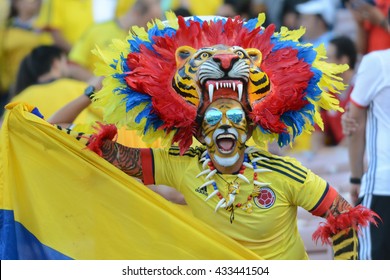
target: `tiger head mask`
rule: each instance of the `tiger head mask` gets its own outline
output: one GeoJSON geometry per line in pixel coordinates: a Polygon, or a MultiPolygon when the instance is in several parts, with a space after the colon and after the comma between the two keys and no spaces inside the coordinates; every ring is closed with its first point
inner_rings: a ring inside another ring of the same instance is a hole
{"type": "Polygon", "coordinates": [[[338,109],[338,103],[324,90],[330,90],[335,94],[346,86],[335,76],[347,68],[343,66],[327,65],[324,48],[313,49],[310,45],[301,45],[298,40],[303,34],[304,30],[290,31],[283,28],[280,33],[275,33],[273,24],[266,28],[261,26],[265,19],[263,13],[257,18],[244,22],[238,17],[233,19],[219,18],[181,18],[167,12],[167,21],[163,22],[157,20],[150,24],[148,31],[134,27],[125,42],[113,41],[113,48],[119,52],[99,53],[105,63],[98,74],[106,77],[103,82],[103,88],[97,95],[94,104],[104,107],[105,121],[140,131],[144,136],[146,142],[162,138],[169,139],[170,144],[177,143],[183,154],[191,144],[193,135],[199,135],[206,111],[216,101],[223,98],[238,101],[244,112],[248,127],[253,127],[254,131],[253,135],[256,142],[277,139],[280,146],[286,145],[305,130],[312,130],[315,123],[322,124],[318,109],[338,109]]]}
{"type": "Polygon", "coordinates": [[[179,47],[176,52],[177,70],[174,77],[173,86],[178,94],[179,94],[188,102],[198,108],[198,115],[202,118],[205,108],[215,100],[221,98],[230,98],[235,99],[242,103],[247,112],[251,112],[251,105],[267,95],[270,91],[270,82],[267,75],[260,69],[261,59],[261,52],[257,49],[253,48],[247,49],[237,46],[216,45],[216,46],[200,48],[198,50],[188,46],[179,47]]]}

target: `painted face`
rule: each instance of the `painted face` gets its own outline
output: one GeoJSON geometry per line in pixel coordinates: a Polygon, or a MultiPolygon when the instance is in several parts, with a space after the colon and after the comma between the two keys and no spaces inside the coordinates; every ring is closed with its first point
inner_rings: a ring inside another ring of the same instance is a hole
{"type": "Polygon", "coordinates": [[[245,143],[248,137],[248,126],[244,111],[240,103],[232,99],[218,99],[212,103],[205,112],[202,124],[202,135],[210,155],[215,161],[218,164],[225,167],[233,166],[237,162],[241,155],[245,150],[245,143]]]}

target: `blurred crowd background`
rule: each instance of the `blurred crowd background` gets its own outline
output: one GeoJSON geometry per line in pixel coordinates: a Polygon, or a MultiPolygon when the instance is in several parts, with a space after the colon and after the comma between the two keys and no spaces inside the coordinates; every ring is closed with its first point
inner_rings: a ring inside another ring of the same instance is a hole
{"type": "MultiPolygon", "coordinates": [[[[125,39],[131,26],[146,27],[149,20],[156,18],[164,19],[164,12],[172,10],[179,16],[194,16],[217,15],[227,17],[241,16],[244,20],[255,17],[260,13],[266,12],[266,25],[274,24],[278,33],[281,28],[297,29],[303,26],[306,30],[301,43],[311,43],[316,47],[322,44],[326,47],[329,62],[348,64],[349,70],[340,75],[348,86],[342,93],[335,95],[343,108],[347,109],[349,96],[353,88],[355,72],[363,55],[373,51],[388,49],[390,45],[390,33],[387,18],[390,5],[390,0],[0,0],[0,115],[3,115],[5,104],[14,101],[24,101],[38,107],[46,118],[68,103],[84,93],[85,88],[96,81],[94,70],[98,57],[91,51],[97,47],[103,50],[109,50],[113,39],[125,39]]],[[[314,133],[301,135],[291,147],[281,149],[271,143],[269,149],[278,154],[291,154],[298,158],[307,166],[341,190],[349,201],[349,170],[347,150],[341,124],[341,112],[322,112],[324,123],[324,130],[317,129],[314,133]]],[[[99,112],[90,111],[80,115],[80,123],[99,118],[99,112]]],[[[301,231],[310,219],[306,216],[302,216],[301,231]]],[[[315,246],[307,239],[307,247],[315,246]]],[[[326,250],[321,258],[330,256],[326,250]]]]}

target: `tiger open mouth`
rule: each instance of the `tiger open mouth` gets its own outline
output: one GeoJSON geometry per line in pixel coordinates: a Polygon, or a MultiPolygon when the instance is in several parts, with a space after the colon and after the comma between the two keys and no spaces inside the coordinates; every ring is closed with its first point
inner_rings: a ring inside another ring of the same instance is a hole
{"type": "Polygon", "coordinates": [[[229,93],[236,93],[239,101],[241,101],[242,96],[244,88],[244,83],[240,80],[207,80],[205,84],[206,89],[208,90],[209,98],[209,99],[211,103],[216,92],[224,94],[231,92],[229,93]]]}
{"type": "Polygon", "coordinates": [[[237,139],[235,135],[228,133],[223,133],[225,134],[221,134],[216,137],[216,144],[218,148],[219,151],[223,154],[227,154],[231,153],[234,149],[236,145],[237,141],[237,139]]]}

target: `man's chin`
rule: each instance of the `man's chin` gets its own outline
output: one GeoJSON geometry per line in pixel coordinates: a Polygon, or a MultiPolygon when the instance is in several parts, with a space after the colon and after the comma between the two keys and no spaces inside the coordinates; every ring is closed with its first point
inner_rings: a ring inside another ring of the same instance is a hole
{"type": "Polygon", "coordinates": [[[214,159],[217,164],[224,167],[228,167],[232,166],[237,163],[237,162],[239,159],[239,155],[236,151],[236,153],[230,156],[224,155],[226,154],[220,155],[214,154],[214,159]]]}

